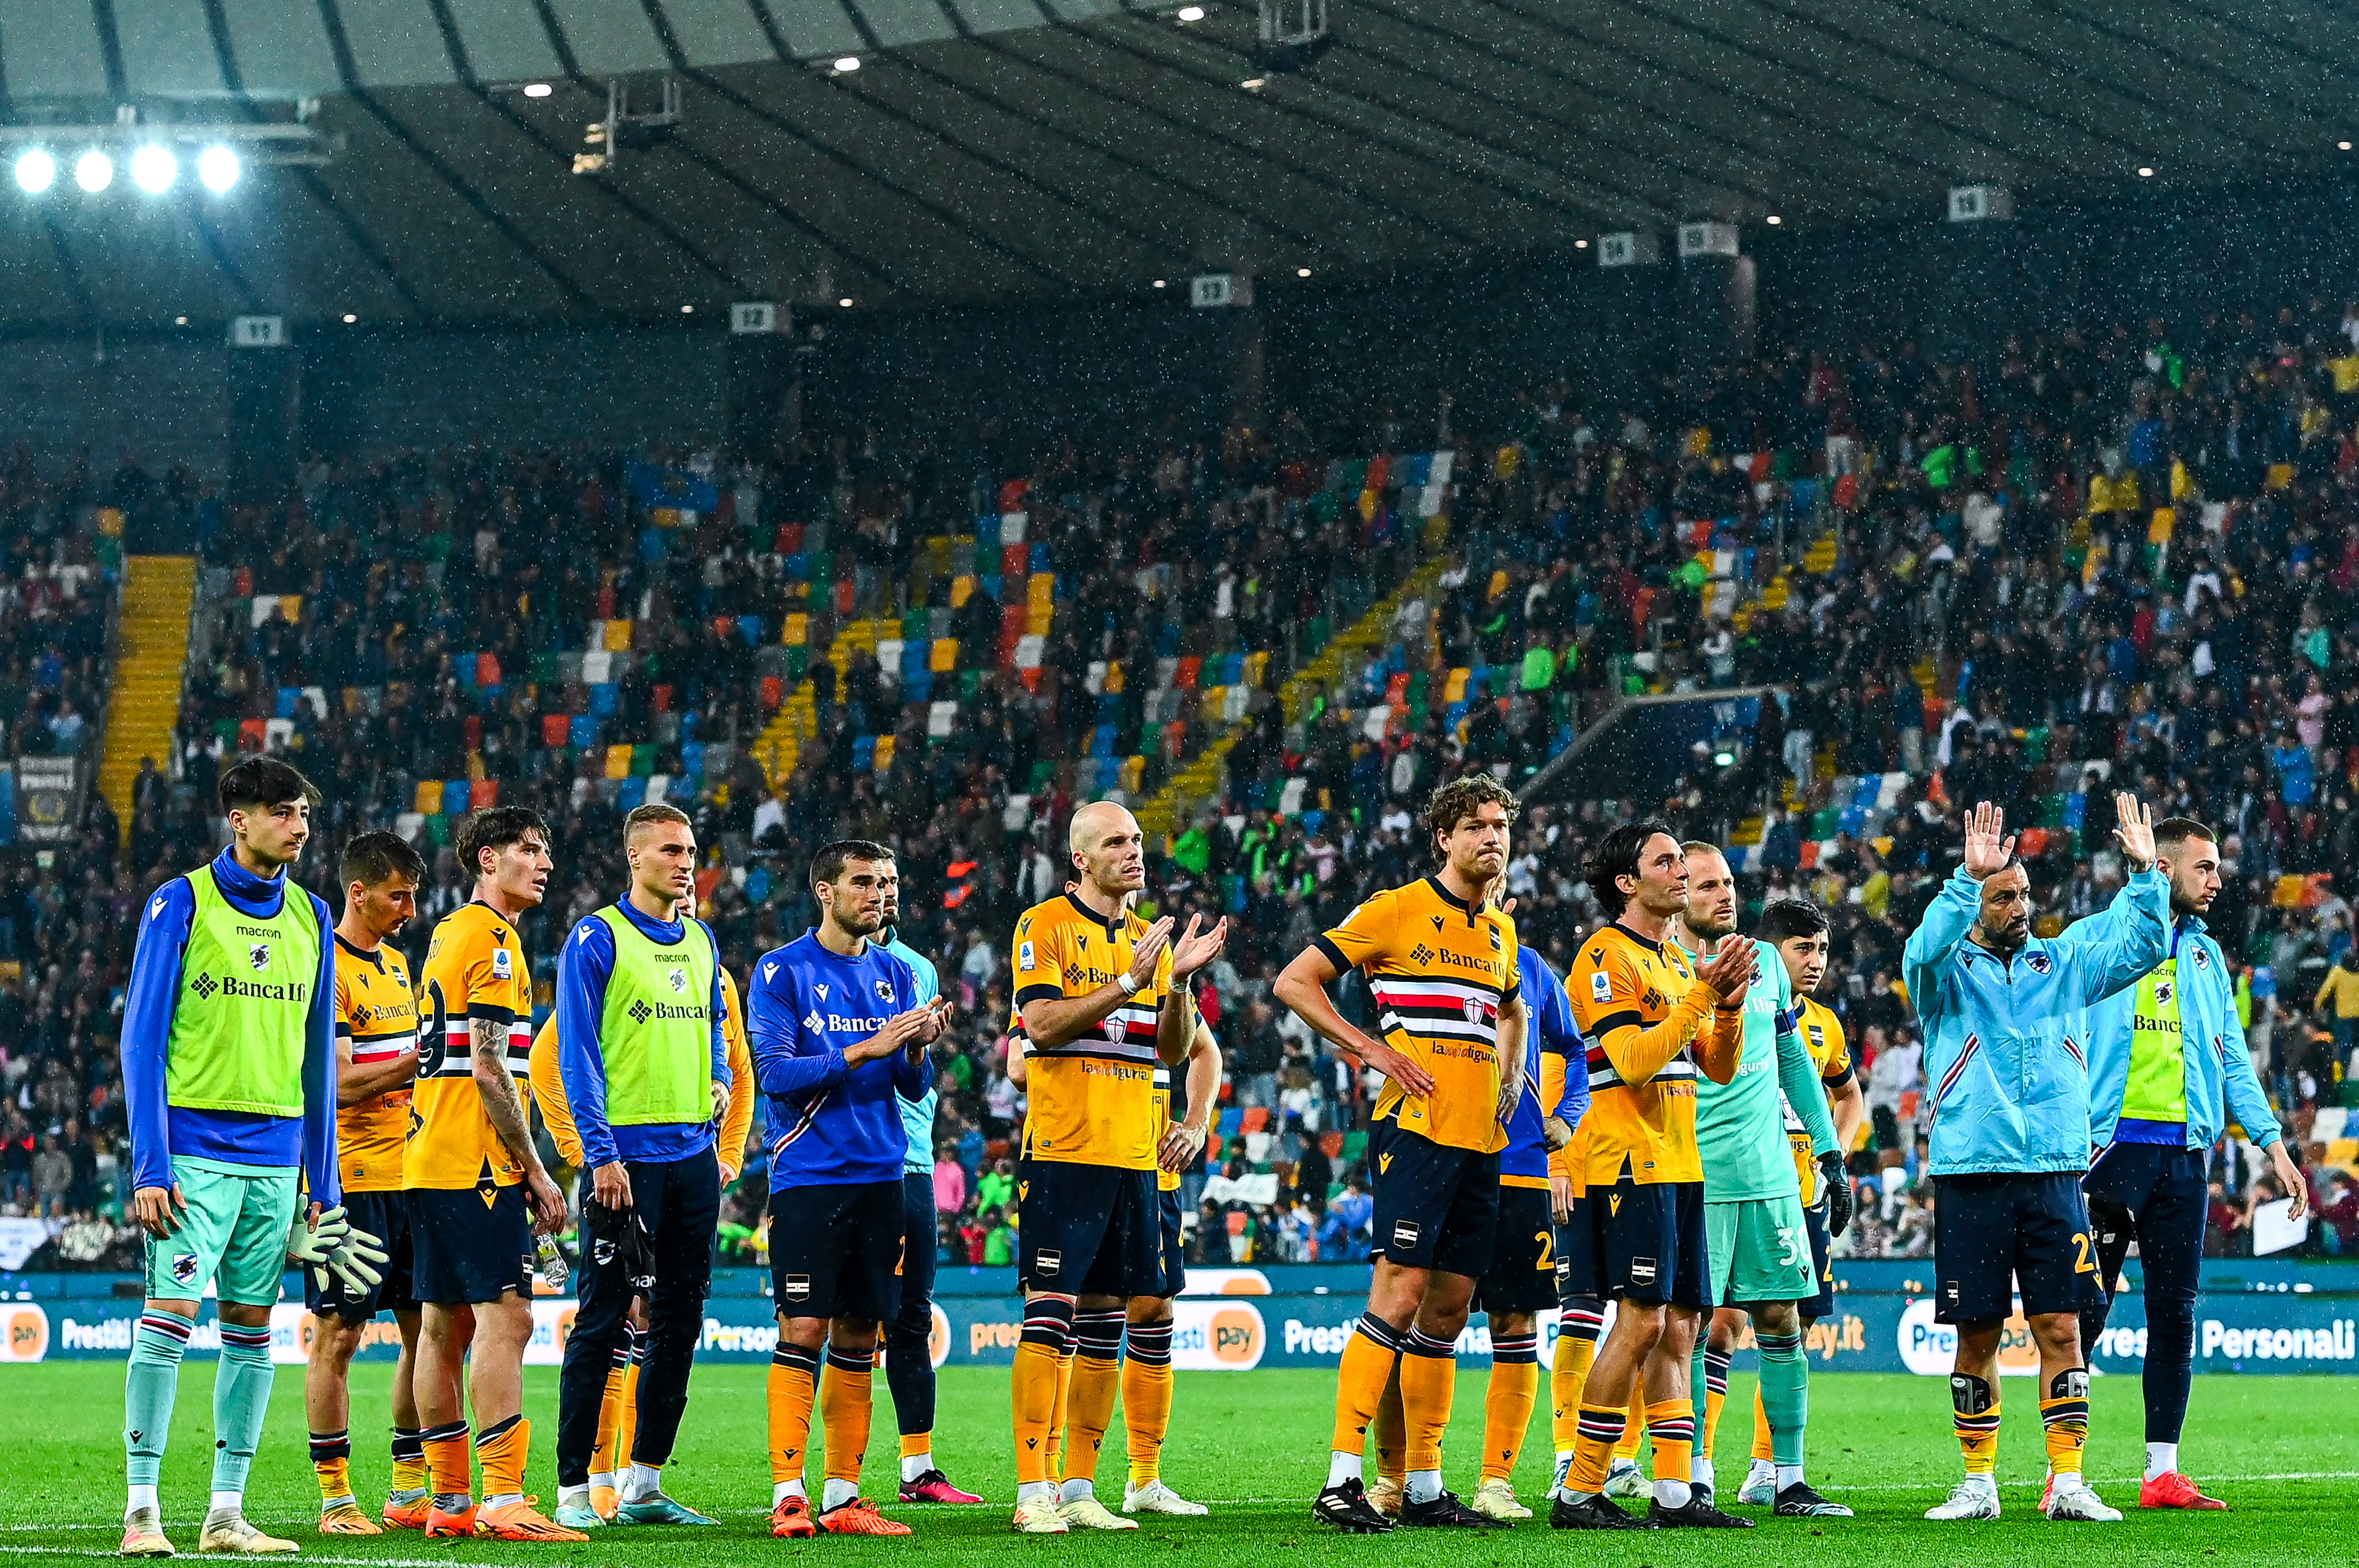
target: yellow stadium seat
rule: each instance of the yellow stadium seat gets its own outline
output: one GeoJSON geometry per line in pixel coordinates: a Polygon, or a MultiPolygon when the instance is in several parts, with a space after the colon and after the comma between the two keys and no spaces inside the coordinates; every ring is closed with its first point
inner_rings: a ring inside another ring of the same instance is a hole
{"type": "Polygon", "coordinates": [[[785,646],[807,646],[809,641],[810,615],[803,613],[794,613],[785,617],[785,626],[782,641],[785,646]]]}
{"type": "Polygon", "coordinates": [[[444,785],[442,780],[419,780],[415,786],[414,809],[421,815],[436,815],[441,813],[444,785]]]}
{"type": "Polygon", "coordinates": [[[953,609],[963,607],[977,589],[977,578],[970,572],[954,576],[951,583],[951,604],[953,609]]]}
{"type": "Polygon", "coordinates": [[[953,672],[958,667],[959,641],[954,638],[935,638],[930,645],[929,654],[929,669],[931,673],[940,674],[953,672]]]}
{"type": "Polygon", "coordinates": [[[631,645],[633,623],[628,619],[608,620],[604,626],[603,647],[606,651],[614,652],[629,651],[631,645]]]}
{"type": "Polygon", "coordinates": [[[611,779],[623,779],[630,777],[634,747],[628,744],[609,745],[606,751],[604,777],[611,779]]]}

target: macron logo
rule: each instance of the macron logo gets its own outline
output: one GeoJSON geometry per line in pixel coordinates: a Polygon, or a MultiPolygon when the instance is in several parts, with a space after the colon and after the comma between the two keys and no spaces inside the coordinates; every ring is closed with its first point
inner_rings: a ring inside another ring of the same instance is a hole
{"type": "Polygon", "coordinates": [[[824,984],[818,984],[813,986],[816,995],[822,1000],[827,999],[829,987],[824,984]]]}
{"type": "Polygon", "coordinates": [[[584,943],[591,939],[592,932],[592,927],[586,923],[577,930],[577,943],[584,943]]]}
{"type": "Polygon", "coordinates": [[[159,895],[154,900],[150,907],[150,919],[160,918],[165,907],[166,900],[159,895]]]}
{"type": "Polygon", "coordinates": [[[764,966],[764,977],[766,981],[774,980],[777,970],[777,964],[774,962],[764,966]]]}

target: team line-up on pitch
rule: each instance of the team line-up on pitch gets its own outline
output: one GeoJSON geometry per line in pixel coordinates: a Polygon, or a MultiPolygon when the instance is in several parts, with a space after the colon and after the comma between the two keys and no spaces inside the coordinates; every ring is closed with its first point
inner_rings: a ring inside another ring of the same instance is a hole
{"type": "MultiPolygon", "coordinates": [[[[932,1045],[950,1020],[932,964],[896,938],[901,888],[892,850],[863,840],[828,844],[809,871],[820,923],[734,978],[694,909],[695,832],[676,807],[642,805],[624,822],[629,888],[563,936],[553,1014],[538,1031],[518,917],[543,901],[554,859],[547,823],[521,806],[475,812],[455,839],[473,897],[438,923],[416,981],[390,940],[413,920],[424,864],[401,838],[364,833],[340,848],[341,912],[292,883],[319,792],[284,760],[255,757],[221,777],[229,846],[154,893],[142,913],[122,1032],[136,1218],[147,1233],[146,1295],[125,1381],[125,1555],[172,1555],[158,1486],[180,1363],[208,1286],[220,1299],[215,1462],[200,1552],[294,1553],[245,1519],[243,1497],[273,1381],[270,1314],[291,1258],[317,1321],[305,1397],[323,1532],[582,1542],[593,1530],[717,1523],[663,1490],[702,1323],[720,1205],[762,1109],[773,1192],[769,1258],[777,1327],[766,1388],[773,1535],[910,1533],[861,1492],[880,1341],[901,1438],[897,1505],[978,1505],[933,1458],[932,1045]],[[521,1399],[535,1277],[560,1273],[570,1203],[535,1149],[534,1108],[579,1183],[578,1308],[561,1357],[553,1512],[525,1492],[532,1429],[521,1399]],[[380,1312],[399,1333],[387,1497],[372,1518],[353,1485],[347,1367],[380,1312]],[[815,1420],[827,1459],[816,1500],[804,1475],[815,1420]]],[[[1774,899],[1745,937],[1728,859],[1647,819],[1606,833],[1585,870],[1610,922],[1582,941],[1564,977],[1518,942],[1504,876],[1518,802],[1480,773],[1442,785],[1426,808],[1434,873],[1368,898],[1285,966],[1276,997],[1380,1083],[1369,1127],[1375,1264],[1366,1308],[1342,1344],[1330,1471],[1312,1514],[1339,1530],[1497,1530],[1533,1517],[1510,1483],[1539,1389],[1541,1315],[1554,1312],[1551,1527],[1753,1529],[1721,1505],[1711,1457],[1732,1350],[1748,1331],[1760,1361],[1752,1464],[1733,1501],[1801,1519],[1848,1516],[1807,1481],[1808,1329],[1832,1312],[1828,1247],[1853,1213],[1843,1160],[1864,1107],[1840,1021],[1813,996],[1827,972],[1829,920],[1809,899],[1774,899]],[[1461,1333],[1484,1312],[1492,1357],[1480,1477],[1463,1500],[1441,1475],[1461,1333]],[[1329,991],[1348,970],[1364,976],[1375,1031],[1347,1020],[1329,991]]],[[[2051,1519],[2118,1521],[2083,1476],[2091,1345],[2133,1241],[2147,1279],[2147,1508],[2216,1508],[2179,1467],[2205,1208],[2202,1157],[2232,1114],[2301,1202],[2284,1141],[2243,1047],[2226,963],[2201,920],[2220,887],[2214,835],[2119,795],[2115,837],[2128,882],[2109,908],[2049,939],[2032,935],[2033,888],[1996,807],[1967,814],[1962,858],[1905,947],[1905,980],[1924,1029],[1937,1207],[1935,1315],[1956,1337],[1950,1385],[1964,1475],[1929,1519],[1996,1518],[1997,1353],[2017,1284],[2037,1355],[2051,1519]]],[[[1191,984],[1225,944],[1226,920],[1142,917],[1147,845],[1130,812],[1103,800],[1072,813],[1068,886],[1016,922],[1007,1073],[1028,1095],[1016,1192],[1023,1312],[1011,1376],[1016,1530],[1136,1530],[1139,1514],[1203,1515],[1160,1477],[1182,1266],[1179,1177],[1203,1151],[1222,1064],[1191,984]],[[1129,1449],[1119,1513],[1098,1498],[1095,1471],[1119,1397],[1129,1449]]]]}

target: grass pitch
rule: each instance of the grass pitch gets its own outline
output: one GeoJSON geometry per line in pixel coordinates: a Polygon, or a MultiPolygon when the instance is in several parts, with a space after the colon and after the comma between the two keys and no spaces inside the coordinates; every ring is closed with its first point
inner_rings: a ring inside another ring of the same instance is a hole
{"type": "MultiPolygon", "coordinates": [[[[2128,1518],[2117,1526],[2051,1525],[2034,1512],[2044,1456],[2029,1381],[2007,1379],[2000,1474],[2006,1517],[1992,1523],[1932,1525],[1919,1517],[1959,1473],[1943,1384],[1909,1377],[1833,1373],[1813,1379],[1811,1478],[1860,1513],[1854,1520],[1763,1520],[1756,1531],[1599,1536],[1549,1531],[1542,1517],[1498,1534],[1344,1539],[1311,1523],[1305,1508],[1322,1479],[1332,1412],[1332,1374],[1288,1370],[1180,1375],[1165,1477],[1215,1510],[1207,1519],[1152,1520],[1136,1533],[1021,1540],[1006,1533],[1014,1470],[1005,1370],[945,1369],[935,1452],[957,1481],[992,1498],[983,1508],[902,1508],[894,1501],[897,1447],[882,1376],[867,1490],[918,1533],[899,1541],[828,1538],[789,1544],[767,1537],[764,1367],[701,1367],[669,1489],[726,1521],[721,1530],[609,1531],[582,1547],[433,1542],[411,1532],[363,1540],[319,1537],[297,1367],[281,1367],[247,1505],[257,1524],[301,1541],[304,1560],[342,1568],[441,1568],[446,1563],[713,1568],[771,1553],[843,1562],[880,1555],[941,1564],[1053,1561],[1085,1568],[1153,1561],[1279,1568],[1442,1560],[1495,1568],[1573,1560],[1615,1568],[1680,1568],[1687,1563],[1808,1563],[1812,1568],[1987,1568],[1999,1563],[2201,1565],[2267,1562],[2303,1568],[2359,1568],[2359,1379],[2302,1377],[2198,1377],[2184,1453],[2190,1471],[2233,1506],[2227,1515],[2142,1514],[2133,1507],[2143,1449],[2138,1387],[2128,1377],[2096,1382],[2090,1475],[2128,1518]]],[[[5,1485],[0,1485],[0,1560],[112,1556],[122,1504],[121,1363],[60,1362],[0,1370],[0,1430],[6,1432],[5,1485]]],[[[163,1492],[168,1530],[190,1552],[209,1480],[211,1367],[191,1362],[182,1378],[163,1492]]],[[[354,1369],[354,1483],[364,1503],[381,1498],[388,1467],[382,1437],[386,1366],[354,1369]]],[[[1486,1377],[1463,1371],[1450,1447],[1450,1484],[1471,1494],[1486,1377]]],[[[531,1483],[553,1507],[554,1368],[527,1369],[527,1410],[538,1424],[531,1483]]],[[[1718,1472],[1726,1495],[1741,1481],[1750,1441],[1751,1379],[1735,1378],[1723,1421],[1718,1472]]],[[[1516,1484],[1528,1504],[1543,1496],[1550,1454],[1545,1389],[1516,1484]]],[[[1118,1506],[1123,1474],[1119,1415],[1102,1471],[1102,1495],[1118,1506]]]]}

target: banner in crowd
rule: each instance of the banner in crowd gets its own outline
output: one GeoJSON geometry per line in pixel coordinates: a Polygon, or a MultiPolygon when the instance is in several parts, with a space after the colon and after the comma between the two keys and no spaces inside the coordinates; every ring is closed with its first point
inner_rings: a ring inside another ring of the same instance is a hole
{"type": "MultiPolygon", "coordinates": [[[[1364,1303],[1353,1293],[1252,1293],[1232,1290],[1182,1298],[1178,1303],[1173,1365],[1185,1370],[1241,1371],[1262,1367],[1334,1367],[1364,1303]]],[[[2359,1296],[2248,1291],[2206,1293],[2197,1305],[2197,1371],[2234,1373],[2359,1372],[2359,1296]]],[[[1818,1369],[1949,1375],[1956,1331],[1935,1323],[1930,1297],[1855,1292],[1839,1297],[1836,1314],[1810,1326],[1805,1350],[1818,1369]]],[[[140,1303],[134,1298],[59,1296],[0,1305],[0,1361],[127,1357],[140,1303]]],[[[930,1350],[936,1366],[1008,1366],[1013,1360],[1023,1317],[1019,1297],[948,1296],[936,1302],[930,1350]]],[[[750,1293],[710,1299],[696,1354],[701,1363],[766,1365],[777,1341],[771,1301],[750,1293]]],[[[2147,1353],[2143,1301],[2125,1294],[2090,1359],[2099,1373],[2136,1373],[2147,1353]]],[[[525,1356],[527,1365],[558,1365],[576,1311],[571,1299],[545,1298],[534,1301],[535,1333],[525,1356]]],[[[304,1362],[314,1324],[301,1305],[287,1301],[272,1312],[274,1360],[290,1365],[304,1362]]],[[[2038,1354],[2019,1312],[2008,1323],[1999,1356],[2003,1373],[2036,1374],[2038,1354]]],[[[367,1325],[360,1358],[390,1360],[398,1353],[398,1337],[390,1319],[367,1325]]],[[[1487,1362],[1491,1350],[1488,1323],[1478,1316],[1461,1335],[1458,1353],[1471,1363],[1487,1362]]],[[[217,1354],[219,1325],[208,1305],[190,1343],[190,1355],[217,1354]]],[[[1542,1313],[1541,1357],[1553,1357],[1555,1313],[1542,1313]]],[[[1737,1369],[1752,1367],[1750,1332],[1738,1346],[1737,1369]]]]}
{"type": "Polygon", "coordinates": [[[27,843],[61,843],[72,838],[80,815],[81,763],[77,757],[23,757],[14,762],[15,838],[27,843]]]}

